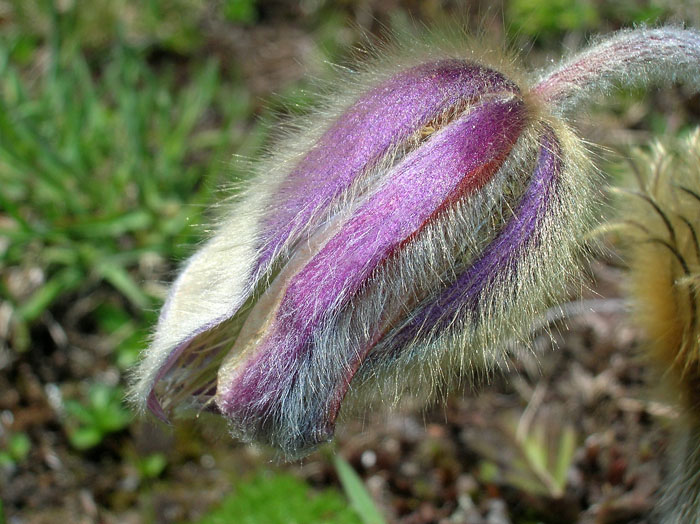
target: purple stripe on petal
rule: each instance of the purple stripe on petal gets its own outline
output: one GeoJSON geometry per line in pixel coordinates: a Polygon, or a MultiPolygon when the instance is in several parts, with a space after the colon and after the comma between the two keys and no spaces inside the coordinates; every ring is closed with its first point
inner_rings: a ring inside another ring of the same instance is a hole
{"type": "Polygon", "coordinates": [[[498,168],[490,162],[500,162],[510,150],[523,126],[522,103],[518,100],[485,103],[435,136],[433,140],[408,157],[388,177],[388,183],[359,208],[357,212],[293,280],[288,288],[289,308],[300,322],[295,328],[301,330],[308,320],[326,312],[343,295],[353,295],[382,261],[411,236],[417,233],[428,220],[447,203],[480,188],[498,168]]]}
{"type": "Polygon", "coordinates": [[[437,300],[425,306],[406,327],[401,330],[390,344],[397,350],[418,337],[423,330],[435,333],[447,328],[462,313],[476,313],[480,305],[480,300],[484,293],[488,293],[491,285],[498,275],[513,267],[526,249],[534,248],[538,240],[538,232],[548,213],[557,191],[559,176],[563,168],[559,144],[551,129],[547,129],[543,137],[536,167],[529,185],[515,211],[513,218],[486,249],[482,256],[459,277],[456,282],[443,292],[437,300]]]}
{"type": "MultiPolygon", "coordinates": [[[[526,122],[524,103],[518,99],[484,101],[436,133],[425,143],[412,152],[386,175],[387,183],[364,201],[338,231],[290,280],[257,348],[254,357],[219,376],[219,406],[226,415],[244,422],[252,416],[261,420],[269,416],[270,408],[281,408],[283,391],[293,383],[297,367],[302,365],[312,346],[312,336],[334,312],[345,306],[378,267],[398,250],[448,205],[482,187],[498,169],[516,141],[526,122]]],[[[347,355],[348,368],[337,370],[330,384],[319,384],[315,396],[325,400],[316,409],[324,409],[337,398],[337,390],[344,390],[363,355],[347,355]]],[[[322,423],[320,427],[332,426],[336,413],[318,412],[307,416],[322,423]]],[[[313,441],[315,436],[303,435],[313,441]]]]}
{"type": "Polygon", "coordinates": [[[390,150],[451,107],[456,107],[465,101],[473,100],[486,93],[499,92],[519,93],[517,86],[495,71],[474,63],[454,59],[424,64],[394,76],[355,102],[321,138],[318,143],[304,158],[283,183],[275,197],[280,203],[266,221],[261,238],[261,256],[257,268],[264,268],[278,250],[308,224],[315,213],[328,207],[333,199],[346,190],[359,175],[390,150]]]}

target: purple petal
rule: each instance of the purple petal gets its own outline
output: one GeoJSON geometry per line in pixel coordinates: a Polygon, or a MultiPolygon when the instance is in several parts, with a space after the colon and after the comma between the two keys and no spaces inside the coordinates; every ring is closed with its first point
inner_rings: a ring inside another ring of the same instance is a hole
{"type": "Polygon", "coordinates": [[[512,218],[492,243],[487,247],[482,256],[436,299],[425,305],[401,331],[391,339],[391,347],[398,351],[411,342],[427,334],[438,335],[466,315],[475,320],[479,308],[483,307],[482,298],[491,291],[493,283],[505,274],[517,274],[518,262],[528,251],[538,247],[538,234],[544,221],[555,203],[559,177],[563,168],[559,143],[550,128],[543,136],[536,167],[531,180],[516,209],[512,218]]]}
{"type": "Polygon", "coordinates": [[[519,93],[517,86],[495,71],[474,63],[461,60],[444,60],[438,62],[423,64],[394,76],[359,99],[320,139],[318,143],[304,158],[279,188],[274,200],[281,203],[267,219],[263,229],[259,267],[264,268],[286,241],[293,241],[319,211],[327,208],[335,197],[343,193],[366,169],[422,127],[448,110],[478,99],[482,94],[500,92],[519,93]]]}

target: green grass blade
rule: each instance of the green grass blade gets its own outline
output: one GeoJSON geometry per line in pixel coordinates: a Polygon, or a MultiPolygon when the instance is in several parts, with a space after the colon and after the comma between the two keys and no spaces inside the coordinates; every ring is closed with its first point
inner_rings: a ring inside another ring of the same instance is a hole
{"type": "Polygon", "coordinates": [[[22,217],[19,207],[12,201],[6,197],[0,189],[0,208],[4,209],[14,220],[22,229],[25,232],[31,232],[32,228],[28,222],[22,217]]]}
{"type": "Polygon", "coordinates": [[[135,305],[140,309],[145,309],[151,306],[151,301],[149,298],[134,281],[127,271],[123,267],[107,262],[103,262],[98,264],[96,268],[101,277],[103,278],[113,286],[135,305]]]}
{"type": "Polygon", "coordinates": [[[18,313],[21,319],[27,322],[31,322],[37,318],[62,294],[74,289],[82,283],[83,279],[83,274],[78,270],[74,268],[67,268],[59,272],[42,286],[18,309],[18,313]]]}
{"type": "Polygon", "coordinates": [[[89,221],[79,223],[69,228],[69,232],[79,234],[85,237],[94,238],[116,238],[129,232],[144,230],[148,229],[152,226],[153,220],[151,214],[143,210],[135,210],[135,211],[115,216],[99,219],[94,218],[89,221]]]}
{"type": "Polygon", "coordinates": [[[345,492],[354,508],[362,520],[364,524],[387,524],[384,518],[380,513],[370,495],[367,491],[361,479],[346,460],[336,453],[333,458],[333,462],[337,473],[343,486],[345,492]]]}

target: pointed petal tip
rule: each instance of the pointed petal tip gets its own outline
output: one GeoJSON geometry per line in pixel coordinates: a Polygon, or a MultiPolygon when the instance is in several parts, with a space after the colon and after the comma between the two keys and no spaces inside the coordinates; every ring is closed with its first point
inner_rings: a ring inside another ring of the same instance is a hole
{"type": "Polygon", "coordinates": [[[166,424],[171,425],[170,421],[168,417],[164,411],[161,404],[153,390],[151,390],[147,397],[146,406],[150,413],[154,415],[157,419],[166,424]]]}

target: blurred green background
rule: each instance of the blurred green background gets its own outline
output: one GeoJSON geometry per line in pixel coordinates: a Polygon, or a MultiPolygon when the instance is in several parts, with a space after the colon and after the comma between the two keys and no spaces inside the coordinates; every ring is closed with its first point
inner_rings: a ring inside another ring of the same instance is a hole
{"type": "MultiPolygon", "coordinates": [[[[264,450],[240,446],[226,437],[225,427],[184,422],[172,430],[134,419],[122,400],[129,370],[144,347],[176,267],[206,233],[213,216],[209,208],[223,197],[221,190],[247,179],[246,162],[273,145],[277,123],[314,106],[313,79],[329,79],[334,64],[347,65],[354,46],[385,40],[387,28],[437,24],[447,18],[463,20],[466,31],[483,31],[522,51],[529,66],[537,66],[583,44],[590,35],[640,23],[683,22],[698,26],[700,10],[697,2],[614,0],[413,1],[409,0],[211,0],[0,0],[0,498],[0,522],[192,522],[377,522],[363,486],[352,486],[354,477],[323,452],[301,467],[279,464],[264,450]]],[[[592,115],[594,124],[580,124],[588,137],[610,145],[644,143],[649,137],[680,133],[698,118],[698,101],[679,88],[667,94],[621,94],[592,115]]]]}

